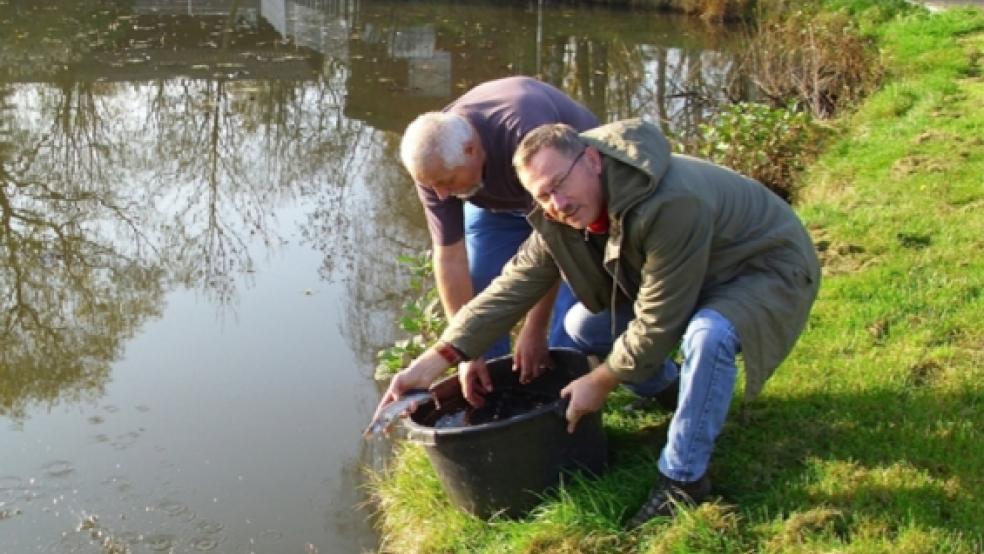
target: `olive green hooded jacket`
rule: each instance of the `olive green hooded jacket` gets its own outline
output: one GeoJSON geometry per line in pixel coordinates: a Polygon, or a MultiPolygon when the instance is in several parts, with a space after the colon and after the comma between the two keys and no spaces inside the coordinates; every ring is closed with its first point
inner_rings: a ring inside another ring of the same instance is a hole
{"type": "Polygon", "coordinates": [[[624,302],[633,302],[634,317],[615,342],[607,360],[609,369],[623,382],[640,382],[652,376],[678,343],[692,315],[700,308],[713,308],[733,323],[739,334],[746,372],[745,399],[753,398],[793,346],[804,327],[820,284],[820,268],[810,236],[789,206],[760,183],[708,162],[673,153],[658,127],[635,119],[609,124],[580,134],[583,141],[603,153],[602,181],[611,223],[607,237],[594,237],[545,217],[538,207],[527,217],[535,230],[496,280],[457,313],[441,338],[471,357],[477,356],[512,327],[561,276],[568,282],[579,301],[594,313],[624,302]]]}

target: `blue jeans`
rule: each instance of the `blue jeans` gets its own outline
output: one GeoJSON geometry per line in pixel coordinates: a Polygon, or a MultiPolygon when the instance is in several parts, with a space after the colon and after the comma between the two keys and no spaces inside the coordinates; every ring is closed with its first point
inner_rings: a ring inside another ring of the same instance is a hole
{"type": "MultiPolygon", "coordinates": [[[[487,287],[501,272],[503,267],[513,256],[532,231],[531,227],[522,213],[516,212],[496,212],[478,207],[465,201],[464,208],[465,239],[473,288],[476,295],[487,287]]],[[[567,334],[564,328],[564,315],[577,302],[567,283],[561,283],[554,305],[548,340],[551,347],[574,347],[574,343],[567,334]]],[[[510,350],[509,336],[504,336],[494,343],[483,356],[488,359],[509,354],[510,350]]]]}
{"type": "MultiPolygon", "coordinates": [[[[669,426],[666,444],[661,453],[658,464],[661,473],[674,480],[688,482],[697,480],[706,472],[716,439],[722,428],[729,409],[737,377],[736,356],[740,349],[740,341],[734,325],[717,311],[705,308],[697,311],[690,320],[683,336],[681,348],[684,363],[679,367],[670,359],[666,360],[661,371],[646,382],[625,385],[639,396],[651,396],[661,391],[679,376],[680,386],[678,405],[669,426]]],[[[611,334],[610,312],[606,310],[598,314],[591,314],[582,304],[576,304],[565,317],[565,325],[574,342],[584,351],[604,356],[609,352],[614,341],[611,334]]],[[[633,316],[631,306],[625,305],[616,310],[616,336],[623,333],[633,316]]]]}

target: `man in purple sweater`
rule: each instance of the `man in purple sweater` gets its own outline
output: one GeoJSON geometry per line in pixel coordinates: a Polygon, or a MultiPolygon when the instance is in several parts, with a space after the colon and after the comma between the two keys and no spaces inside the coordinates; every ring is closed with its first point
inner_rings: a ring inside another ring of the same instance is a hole
{"type": "MultiPolygon", "coordinates": [[[[423,113],[406,128],[401,144],[401,160],[416,183],[418,196],[423,204],[432,241],[435,279],[445,312],[449,318],[495,278],[532,230],[525,217],[534,204],[516,175],[511,162],[515,150],[527,132],[545,123],[565,123],[582,132],[599,124],[594,114],[553,86],[528,77],[511,77],[479,84],[439,112],[423,113]]],[[[518,336],[513,363],[523,382],[538,376],[546,366],[548,346],[574,346],[563,330],[563,316],[576,301],[567,286],[561,283],[531,309],[518,336]]],[[[463,374],[475,377],[474,389],[484,392],[491,387],[483,360],[509,354],[509,337],[503,337],[480,358],[466,363],[477,365],[463,374]]]]}

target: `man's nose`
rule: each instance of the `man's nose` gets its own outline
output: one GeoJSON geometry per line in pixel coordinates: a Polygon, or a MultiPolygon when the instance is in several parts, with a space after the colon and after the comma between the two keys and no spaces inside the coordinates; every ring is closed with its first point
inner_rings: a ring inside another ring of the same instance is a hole
{"type": "Polygon", "coordinates": [[[552,201],[556,212],[560,214],[566,214],[570,206],[570,202],[566,197],[558,192],[554,192],[552,195],[552,201]]]}

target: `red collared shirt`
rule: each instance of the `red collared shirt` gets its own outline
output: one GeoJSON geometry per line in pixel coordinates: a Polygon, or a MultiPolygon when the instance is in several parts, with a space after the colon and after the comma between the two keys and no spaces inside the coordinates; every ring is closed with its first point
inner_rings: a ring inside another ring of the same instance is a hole
{"type": "Polygon", "coordinates": [[[607,202],[602,208],[598,218],[586,227],[587,231],[593,234],[599,234],[608,233],[610,222],[607,209],[607,202]]]}

